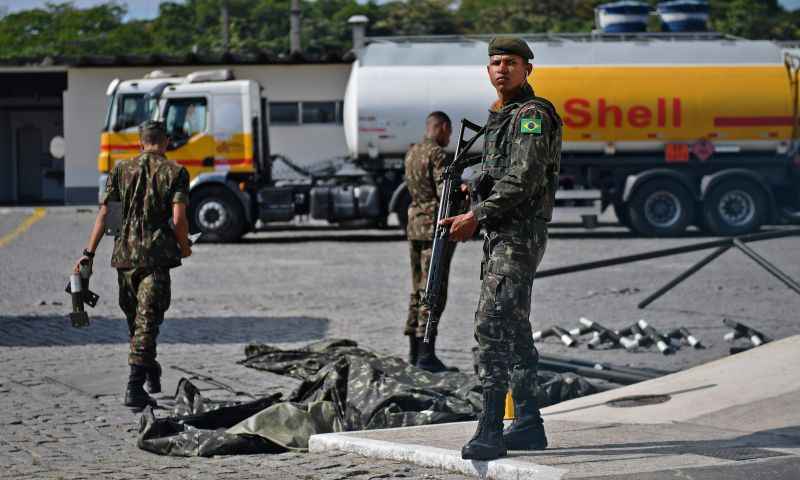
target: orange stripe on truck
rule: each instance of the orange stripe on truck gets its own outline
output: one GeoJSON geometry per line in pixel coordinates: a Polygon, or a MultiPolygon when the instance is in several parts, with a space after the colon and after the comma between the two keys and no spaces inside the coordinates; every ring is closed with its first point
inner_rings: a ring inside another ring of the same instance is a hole
{"type": "Polygon", "coordinates": [[[99,146],[102,151],[110,151],[131,150],[139,150],[139,144],[117,145],[110,145],[107,144],[99,146]]]}
{"type": "MultiPolygon", "coordinates": [[[[242,158],[240,159],[214,159],[214,165],[240,165],[249,163],[253,163],[251,158],[242,158]]],[[[175,161],[180,164],[186,166],[203,166],[204,159],[176,159],[175,161]]]]}

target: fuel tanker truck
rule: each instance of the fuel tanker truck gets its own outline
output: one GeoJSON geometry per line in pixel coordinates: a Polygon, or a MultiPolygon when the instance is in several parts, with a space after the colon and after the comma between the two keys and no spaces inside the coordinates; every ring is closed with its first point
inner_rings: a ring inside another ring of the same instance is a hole
{"type": "MultiPolygon", "coordinates": [[[[597,191],[602,208],[613,208],[620,222],[636,232],[650,236],[676,236],[693,224],[716,235],[737,235],[753,231],[766,224],[800,220],[800,156],[798,152],[797,55],[770,41],[752,41],[710,33],[678,34],[619,34],[525,36],[535,55],[534,68],[529,80],[536,93],[554,102],[564,122],[560,188],[557,198],[587,198],[587,192],[597,191]]],[[[344,127],[351,156],[365,163],[401,159],[411,143],[419,141],[422,121],[430,110],[445,110],[456,124],[463,118],[482,124],[496,95],[486,75],[488,37],[372,38],[353,66],[345,99],[344,127]]],[[[390,209],[403,200],[402,187],[394,194],[390,209]]]]}
{"type": "MultiPolygon", "coordinates": [[[[564,120],[562,168],[557,202],[598,199],[601,208],[613,208],[620,222],[639,233],[652,236],[675,236],[692,224],[718,235],[735,235],[753,231],[766,224],[800,220],[800,158],[798,148],[797,56],[768,41],[752,41],[711,34],[608,34],[568,35],[525,36],[536,56],[530,81],[537,93],[552,100],[564,120]]],[[[486,72],[488,37],[372,38],[356,55],[345,94],[343,121],[349,156],[314,166],[300,165],[282,155],[270,153],[266,89],[253,80],[236,79],[230,70],[199,71],[181,78],[157,71],[141,79],[112,82],[108,88],[109,107],[98,158],[101,190],[114,163],[138,154],[137,124],[149,117],[164,120],[171,138],[167,157],[186,166],[191,175],[190,222],[193,231],[202,231],[207,241],[233,241],[264,224],[289,221],[301,214],[335,223],[384,226],[393,212],[404,227],[410,198],[403,179],[403,158],[410,145],[420,140],[428,112],[444,110],[457,125],[464,118],[482,124],[495,97],[486,72]],[[272,178],[275,162],[283,162],[298,175],[291,180],[272,178]]]]}

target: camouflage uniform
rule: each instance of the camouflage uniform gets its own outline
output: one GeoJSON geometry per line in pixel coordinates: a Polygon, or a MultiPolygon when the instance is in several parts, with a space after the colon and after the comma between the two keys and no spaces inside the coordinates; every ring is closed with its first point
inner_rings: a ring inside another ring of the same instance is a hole
{"type": "MultiPolygon", "coordinates": [[[[439,201],[443,180],[443,172],[446,165],[446,155],[442,147],[433,140],[426,137],[419,143],[412,146],[405,158],[405,174],[406,184],[413,200],[408,210],[407,237],[409,241],[412,287],[409,304],[408,313],[404,334],[410,336],[423,337],[428,317],[428,310],[422,303],[426,286],[432,251],[433,238],[439,205],[439,201]]],[[[449,267],[455,248],[455,243],[448,245],[446,252],[443,293],[444,300],[437,315],[441,315],[446,302],[449,267]]]]}
{"type": "Polygon", "coordinates": [[[181,265],[180,251],[176,237],[170,225],[173,203],[188,203],[189,177],[186,169],[158,154],[145,153],[133,159],[117,163],[109,176],[101,203],[120,202],[122,210],[122,221],[119,235],[115,239],[111,265],[118,270],[119,304],[127,319],[130,336],[129,365],[156,366],[156,338],[165,313],[170,303],[170,269],[181,265]]]}
{"type": "Polygon", "coordinates": [[[527,82],[517,97],[489,115],[486,128],[482,165],[482,185],[486,185],[484,199],[473,210],[477,220],[486,231],[483,260],[481,266],[482,289],[475,317],[475,337],[478,343],[478,362],[479,374],[484,390],[506,391],[510,382],[514,398],[522,398],[529,394],[535,398],[537,352],[533,344],[530,320],[531,292],[535,272],[543,256],[547,241],[547,223],[550,219],[557,187],[561,144],[561,121],[551,103],[535,95],[527,82]]]}

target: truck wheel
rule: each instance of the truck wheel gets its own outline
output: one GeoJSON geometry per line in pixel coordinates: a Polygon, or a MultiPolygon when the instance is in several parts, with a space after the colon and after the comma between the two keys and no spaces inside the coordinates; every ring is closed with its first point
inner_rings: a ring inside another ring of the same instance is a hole
{"type": "Polygon", "coordinates": [[[203,232],[202,240],[210,242],[233,242],[239,240],[244,233],[244,215],[238,199],[223,187],[209,187],[201,190],[192,195],[190,205],[191,205],[190,220],[193,230],[203,232]]]}
{"type": "Polygon", "coordinates": [[[629,203],[628,212],[631,228],[638,233],[646,236],[659,237],[677,236],[683,233],[694,217],[694,203],[692,197],[685,187],[679,183],[668,179],[655,179],[647,182],[636,190],[629,203]]]}
{"type": "Polygon", "coordinates": [[[714,187],[705,198],[703,211],[704,223],[713,234],[721,236],[733,236],[745,234],[758,230],[766,218],[767,210],[767,199],[762,189],[754,182],[742,179],[733,178],[728,180],[724,180],[714,187]]]}

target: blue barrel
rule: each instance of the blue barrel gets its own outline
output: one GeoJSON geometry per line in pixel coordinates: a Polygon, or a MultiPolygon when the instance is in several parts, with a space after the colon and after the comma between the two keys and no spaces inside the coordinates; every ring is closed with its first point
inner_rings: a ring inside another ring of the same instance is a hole
{"type": "Polygon", "coordinates": [[[704,0],[673,0],[659,3],[657,9],[659,15],[661,19],[662,30],[666,32],[695,32],[708,30],[709,12],[709,4],[704,0]]]}
{"type": "Polygon", "coordinates": [[[647,3],[636,1],[621,1],[599,5],[595,10],[596,22],[598,27],[605,33],[622,33],[645,32],[647,28],[648,16],[651,9],[647,3]]]}

